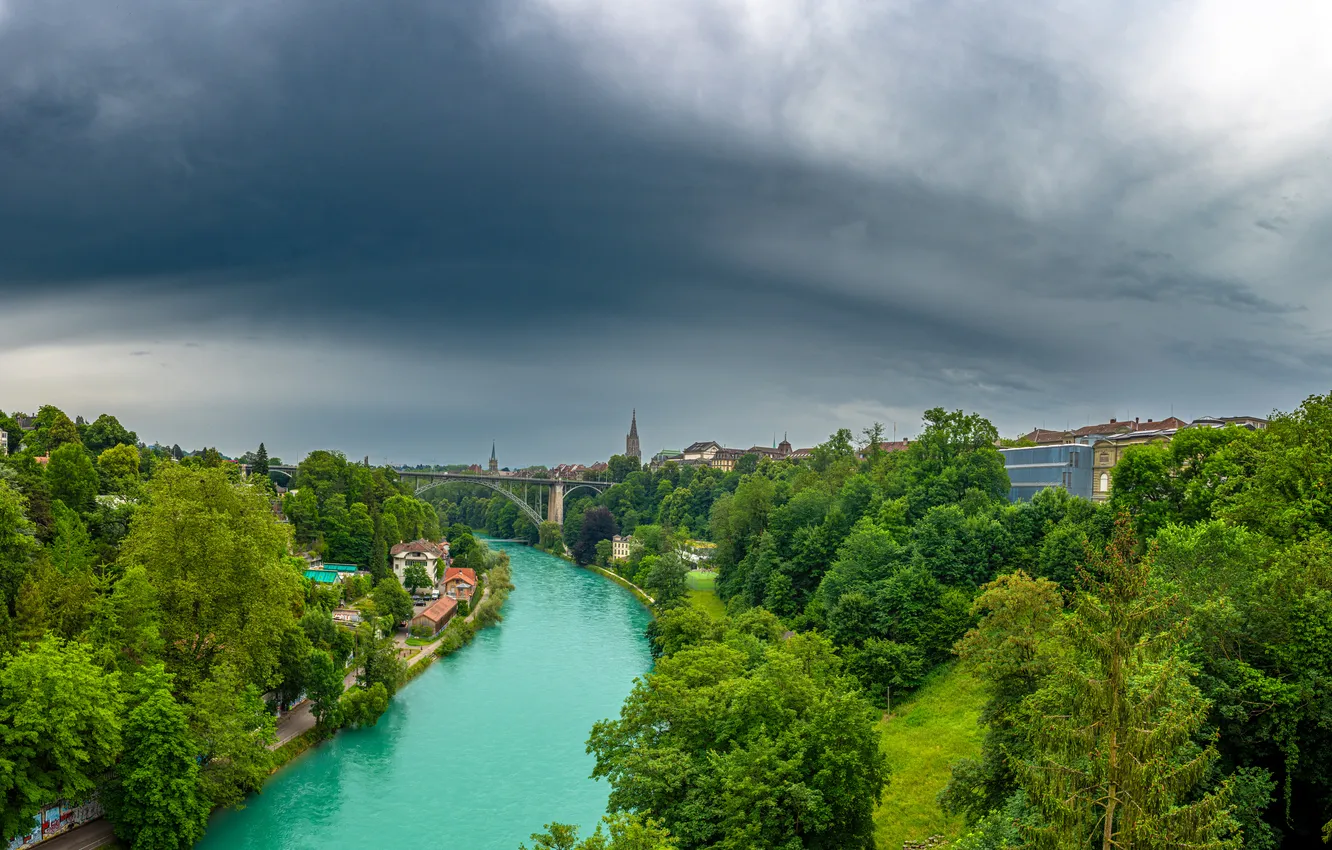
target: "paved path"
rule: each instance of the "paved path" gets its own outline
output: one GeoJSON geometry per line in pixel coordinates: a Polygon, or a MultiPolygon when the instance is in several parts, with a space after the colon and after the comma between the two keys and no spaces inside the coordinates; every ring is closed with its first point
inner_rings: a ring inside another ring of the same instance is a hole
{"type": "MultiPolygon", "coordinates": [[[[284,744],[315,726],[316,720],[311,711],[311,703],[308,699],[291,709],[279,718],[276,725],[276,739],[274,743],[269,745],[268,749],[275,750],[284,744]]],[[[343,683],[345,689],[356,682],[356,670],[347,674],[343,683]]]]}
{"type": "Polygon", "coordinates": [[[111,824],[104,819],[97,819],[51,839],[33,846],[42,850],[94,850],[111,844],[114,840],[114,832],[111,824]]]}

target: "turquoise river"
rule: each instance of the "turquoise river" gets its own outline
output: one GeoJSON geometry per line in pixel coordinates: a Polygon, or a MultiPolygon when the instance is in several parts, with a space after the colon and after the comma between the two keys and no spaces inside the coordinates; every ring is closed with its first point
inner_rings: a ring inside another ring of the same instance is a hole
{"type": "Polygon", "coordinates": [[[243,810],[222,812],[213,818],[200,850],[360,850],[379,847],[400,850],[514,850],[547,821],[580,823],[587,834],[604,813],[609,789],[605,783],[588,778],[595,763],[584,747],[592,724],[616,715],[635,678],[649,670],[651,659],[644,631],[650,616],[629,592],[603,577],[526,546],[496,543],[511,554],[514,590],[505,604],[503,623],[482,631],[471,645],[438,662],[401,690],[375,728],[344,732],[283,768],[243,810]]]}

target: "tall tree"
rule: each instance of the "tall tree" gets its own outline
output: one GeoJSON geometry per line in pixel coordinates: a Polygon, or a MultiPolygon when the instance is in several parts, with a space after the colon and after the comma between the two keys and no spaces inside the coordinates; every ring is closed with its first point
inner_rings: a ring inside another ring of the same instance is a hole
{"type": "Polygon", "coordinates": [[[587,511],[583,514],[581,528],[577,542],[573,548],[576,561],[583,565],[592,564],[596,557],[596,545],[599,541],[611,539],[619,530],[612,513],[606,507],[598,506],[587,511]]]}
{"type": "Polygon", "coordinates": [[[1127,517],[1122,517],[1105,552],[1089,561],[1066,633],[1067,649],[1045,686],[1028,700],[1033,757],[1018,768],[1022,784],[1043,822],[1027,831],[1035,848],[1087,847],[1092,841],[1104,850],[1128,847],[1228,848],[1230,782],[1208,793],[1198,788],[1218,757],[1213,746],[1193,743],[1207,717],[1208,704],[1190,680],[1190,671],[1180,654],[1182,628],[1158,631],[1171,602],[1150,587],[1150,561],[1137,555],[1137,544],[1127,517]]]}
{"type": "Polygon", "coordinates": [[[133,446],[125,444],[117,444],[101,452],[97,459],[97,464],[105,481],[104,490],[114,493],[128,493],[135,489],[138,483],[141,457],[138,450],[133,446]]]}
{"type": "Polygon", "coordinates": [[[99,488],[99,477],[91,459],[81,443],[64,443],[53,450],[48,465],[48,476],[52,497],[64,502],[68,507],[80,512],[92,511],[99,488]]]}
{"type": "Polygon", "coordinates": [[[185,710],[173,697],[166,683],[170,680],[163,675],[138,701],[126,720],[124,738],[125,751],[107,788],[106,809],[119,837],[128,842],[132,850],[187,850],[204,835],[210,806],[202,788],[197,744],[190,734],[185,710]]]}
{"type": "Polygon", "coordinates": [[[177,676],[176,685],[187,692],[209,676],[214,664],[229,660],[245,680],[266,689],[277,683],[278,650],[284,630],[292,623],[303,592],[299,573],[286,562],[289,534],[273,515],[264,494],[249,485],[233,483],[223,470],[166,465],[160,469],[149,487],[149,504],[138,512],[121,551],[121,566],[142,566],[158,595],[167,669],[177,676]]]}
{"type": "Polygon", "coordinates": [[[55,800],[83,801],[96,789],[121,750],[121,719],[123,700],[115,674],[107,674],[92,661],[85,646],[46,637],[30,650],[0,660],[0,835],[13,836],[26,831],[39,808],[55,800]]]}
{"type": "Polygon", "coordinates": [[[268,747],[275,739],[275,718],[265,705],[256,686],[244,683],[232,665],[224,664],[215,668],[211,677],[192,692],[189,698],[190,728],[201,756],[202,770],[201,777],[202,793],[212,807],[241,805],[246,795],[259,790],[272,769],[273,759],[268,747]]]}
{"type": "Polygon", "coordinates": [[[34,555],[40,548],[35,536],[35,527],[25,514],[26,499],[0,478],[0,608],[11,609],[34,555]]]}
{"type": "Polygon", "coordinates": [[[136,434],[124,428],[115,416],[102,413],[97,419],[82,430],[82,441],[91,454],[97,455],[110,448],[119,445],[136,446],[138,439],[136,434]]]}
{"type": "Polygon", "coordinates": [[[340,723],[340,704],[344,688],[343,675],[327,652],[315,649],[309,656],[309,670],[307,676],[306,691],[311,700],[311,710],[320,728],[326,731],[336,728],[340,723]]]}
{"type": "Polygon", "coordinates": [[[431,579],[424,565],[418,564],[411,564],[404,569],[404,582],[409,592],[414,594],[418,588],[431,586],[431,579]]]}
{"type": "Polygon", "coordinates": [[[265,444],[261,442],[258,449],[253,467],[252,474],[263,478],[267,478],[269,474],[269,459],[265,444]]]}

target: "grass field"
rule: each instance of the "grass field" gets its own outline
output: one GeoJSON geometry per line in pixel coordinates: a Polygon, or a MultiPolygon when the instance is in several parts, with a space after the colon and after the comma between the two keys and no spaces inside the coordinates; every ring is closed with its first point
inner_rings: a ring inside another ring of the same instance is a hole
{"type": "Polygon", "coordinates": [[[703,570],[690,570],[686,578],[687,587],[692,590],[715,590],[717,575],[715,572],[703,570]]]}
{"type": "Polygon", "coordinates": [[[686,584],[691,605],[718,619],[725,617],[725,607],[715,590],[716,578],[716,573],[702,570],[691,570],[686,577],[686,584]]]}
{"type": "Polygon", "coordinates": [[[889,782],[875,816],[877,847],[881,850],[900,850],[904,840],[919,840],[938,834],[950,839],[958,836],[962,820],[945,816],[934,799],[950,778],[951,765],[959,758],[978,755],[982,736],[978,720],[984,697],[979,680],[951,665],[939,671],[913,696],[900,705],[894,705],[893,718],[880,722],[881,744],[891,770],[889,782]]]}

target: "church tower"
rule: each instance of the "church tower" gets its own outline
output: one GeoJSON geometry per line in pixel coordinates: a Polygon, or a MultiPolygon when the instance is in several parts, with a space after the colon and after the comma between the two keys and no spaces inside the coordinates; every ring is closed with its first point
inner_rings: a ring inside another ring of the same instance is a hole
{"type": "Polygon", "coordinates": [[[641,462],[641,451],[639,438],[636,425],[636,409],[634,409],[631,419],[631,427],[626,439],[626,456],[631,457],[641,462]]]}
{"type": "Polygon", "coordinates": [[[498,474],[498,464],[496,455],[494,442],[492,442],[492,452],[490,458],[489,457],[488,469],[491,474],[498,474]]]}

